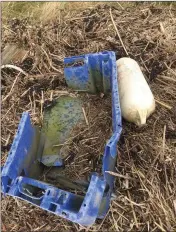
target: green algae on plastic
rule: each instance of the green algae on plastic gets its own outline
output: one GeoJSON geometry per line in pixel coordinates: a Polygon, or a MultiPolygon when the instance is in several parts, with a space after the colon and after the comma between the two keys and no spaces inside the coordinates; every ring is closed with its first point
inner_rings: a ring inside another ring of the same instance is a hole
{"type": "Polygon", "coordinates": [[[67,96],[61,96],[56,102],[54,106],[50,108],[45,110],[44,115],[42,131],[41,131],[43,139],[43,151],[42,156],[40,161],[45,165],[48,166],[60,166],[61,160],[65,158],[68,154],[66,147],[64,144],[69,139],[72,129],[84,118],[82,110],[82,103],[81,99],[75,97],[67,96]]]}

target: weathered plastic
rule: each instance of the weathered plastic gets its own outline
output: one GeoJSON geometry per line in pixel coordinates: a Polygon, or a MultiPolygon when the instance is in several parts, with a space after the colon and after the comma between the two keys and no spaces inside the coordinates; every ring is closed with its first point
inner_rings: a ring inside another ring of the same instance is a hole
{"type": "Polygon", "coordinates": [[[42,163],[47,166],[63,166],[63,159],[68,156],[67,146],[56,146],[54,145],[62,144],[66,143],[70,136],[70,132],[80,121],[84,119],[82,108],[82,102],[80,98],[73,97],[69,96],[60,96],[56,101],[53,107],[49,108],[44,111],[43,122],[41,133],[42,135],[40,141],[40,145],[41,147],[43,142],[43,151],[41,155],[38,160],[42,163]]]}
{"type": "Polygon", "coordinates": [[[63,61],[67,66],[81,59],[84,65],[66,67],[64,71],[66,80],[69,87],[77,90],[95,93],[98,91],[106,93],[111,89],[112,99],[112,116],[113,134],[105,146],[103,161],[103,174],[92,173],[88,189],[84,197],[55,187],[47,183],[35,179],[37,175],[41,172],[42,168],[38,160],[41,156],[42,150],[39,145],[41,138],[41,134],[39,130],[31,125],[29,113],[25,112],[23,114],[15,138],[5,164],[2,170],[1,179],[2,177],[2,193],[23,199],[39,207],[69,220],[85,226],[89,226],[93,224],[97,218],[103,218],[106,214],[109,207],[110,200],[114,185],[114,177],[105,172],[108,171],[114,171],[117,155],[117,144],[122,130],[121,121],[121,114],[119,102],[117,76],[115,53],[113,52],[101,52],[103,53],[89,54],[82,56],[67,58],[63,61]]]}
{"type": "Polygon", "coordinates": [[[119,92],[121,109],[122,115],[127,121],[132,122],[139,126],[145,125],[146,123],[147,118],[154,112],[155,108],[155,100],[150,88],[140,68],[140,67],[136,61],[128,57],[123,57],[116,61],[117,66],[118,76],[119,92]]]}

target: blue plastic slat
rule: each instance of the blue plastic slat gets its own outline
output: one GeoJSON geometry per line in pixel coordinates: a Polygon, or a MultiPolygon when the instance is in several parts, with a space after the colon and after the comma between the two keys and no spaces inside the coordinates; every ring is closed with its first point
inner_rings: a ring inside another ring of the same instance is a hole
{"type": "Polygon", "coordinates": [[[16,135],[9,153],[5,164],[4,165],[1,176],[2,178],[2,191],[5,192],[7,187],[8,182],[9,182],[19,176],[22,170],[24,171],[27,176],[28,174],[28,170],[30,167],[35,158],[35,154],[30,154],[32,155],[28,156],[27,155],[32,149],[35,150],[36,146],[35,142],[37,142],[37,130],[31,125],[30,118],[29,114],[26,112],[24,112],[20,121],[16,135]]]}

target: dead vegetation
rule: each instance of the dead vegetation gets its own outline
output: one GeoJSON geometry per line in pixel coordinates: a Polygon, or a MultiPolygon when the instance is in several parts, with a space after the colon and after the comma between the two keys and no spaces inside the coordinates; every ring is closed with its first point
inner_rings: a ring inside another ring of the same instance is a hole
{"type": "Polygon", "coordinates": [[[84,105],[83,110],[85,113],[85,121],[80,123],[73,129],[71,137],[73,138],[68,145],[68,150],[69,148],[70,154],[66,160],[65,170],[67,175],[72,179],[84,179],[88,180],[89,174],[92,172],[96,172],[101,173],[102,163],[102,156],[104,152],[104,147],[106,143],[111,136],[112,132],[111,105],[111,97],[109,96],[104,97],[104,98],[93,95],[92,96],[88,94],[82,97],[84,101],[84,105]]]}
{"type": "MultiPolygon", "coordinates": [[[[175,3],[165,5],[152,3],[136,3],[135,7],[129,7],[119,3],[115,4],[93,4],[89,7],[80,9],[76,3],[71,9],[70,5],[60,7],[58,14],[53,18],[46,15],[46,9],[53,9],[53,3],[47,3],[41,11],[40,23],[34,23],[32,14],[25,18],[15,17],[2,25],[2,52],[7,44],[14,44],[28,52],[25,56],[9,63],[21,68],[27,75],[11,68],[2,68],[2,91],[2,155],[1,162],[4,163],[11,144],[22,112],[29,111],[34,124],[40,124],[44,107],[61,92],[67,89],[63,75],[63,57],[107,50],[112,50],[116,52],[117,59],[126,55],[125,48],[129,56],[138,61],[157,101],[156,112],[149,118],[145,127],[139,128],[123,120],[123,132],[118,147],[117,175],[115,187],[116,198],[111,204],[110,210],[104,220],[98,220],[93,227],[86,229],[61,218],[48,213],[24,202],[10,197],[2,198],[2,231],[9,231],[129,231],[174,231],[176,227],[175,219],[176,181],[176,76],[176,12],[175,3]],[[117,30],[115,30],[113,20],[114,20],[117,30]],[[46,16],[47,21],[43,20],[46,16]],[[110,13],[110,6],[112,15],[110,13]]],[[[85,149],[80,143],[76,143],[73,150],[75,152],[85,149]]],[[[101,120],[103,127],[99,131],[104,134],[104,113],[101,120]]],[[[95,137],[101,136],[95,128],[95,137]]],[[[90,144],[86,152],[91,153],[90,144]]],[[[92,101],[94,106],[97,101],[92,101]]],[[[106,125],[107,131],[110,125],[106,125]]]]}

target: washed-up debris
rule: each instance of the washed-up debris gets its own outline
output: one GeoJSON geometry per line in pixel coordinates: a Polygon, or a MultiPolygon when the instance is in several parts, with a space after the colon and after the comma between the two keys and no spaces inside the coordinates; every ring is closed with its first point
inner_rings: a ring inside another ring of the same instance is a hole
{"type": "MultiPolygon", "coordinates": [[[[52,104],[45,109],[43,120],[43,124],[41,129],[37,126],[34,127],[31,123],[30,117],[28,112],[23,112],[21,120],[7,160],[2,170],[2,192],[20,198],[38,206],[43,209],[85,226],[89,226],[93,224],[97,218],[103,218],[107,213],[114,188],[114,177],[106,171],[115,171],[117,152],[117,143],[120,137],[122,129],[121,120],[121,114],[118,91],[118,86],[115,53],[111,51],[103,52],[65,58],[63,63],[68,65],[64,70],[65,78],[69,88],[73,91],[79,90],[84,92],[98,94],[102,91],[107,95],[111,94],[112,100],[110,103],[112,110],[112,132],[106,142],[100,137],[101,143],[96,143],[98,152],[100,147],[101,152],[97,158],[102,160],[101,168],[100,172],[92,172],[86,168],[86,172],[89,172],[89,180],[80,180],[77,176],[74,180],[65,174],[60,172],[69,153],[67,148],[69,140],[73,143],[75,137],[81,134],[81,131],[72,137],[70,136],[73,129],[84,121],[86,128],[95,127],[96,117],[99,119],[95,114],[95,120],[91,121],[88,117],[89,112],[86,112],[81,99],[81,95],[73,96],[62,95],[52,104]],[[82,63],[73,67],[73,62],[82,60],[82,63]],[[50,169],[46,171],[46,167],[56,167],[53,173],[50,169]],[[100,146],[104,141],[103,151],[100,146]],[[88,124],[92,122],[92,126],[88,124]]],[[[85,159],[77,159],[78,167],[82,161],[87,161],[88,155],[85,148],[85,159]]],[[[72,176],[75,174],[72,169],[72,163],[68,162],[69,166],[69,171],[72,176]]],[[[69,150],[73,152],[72,143],[69,150]]],[[[77,172],[80,177],[83,173],[77,172]]],[[[86,137],[84,143],[89,139],[86,137]]],[[[75,150],[75,155],[79,152],[75,150]]],[[[101,96],[98,98],[103,101],[101,96]]],[[[97,153],[95,148],[94,155],[97,153]]]]}
{"type": "Polygon", "coordinates": [[[155,108],[155,101],[152,93],[143,75],[139,66],[136,61],[130,58],[124,58],[117,60],[117,67],[119,86],[119,90],[120,104],[122,112],[122,116],[129,122],[133,122],[138,125],[143,125],[146,123],[146,119],[154,112],[155,108]]]}

